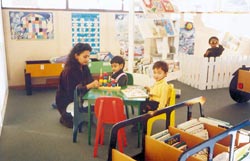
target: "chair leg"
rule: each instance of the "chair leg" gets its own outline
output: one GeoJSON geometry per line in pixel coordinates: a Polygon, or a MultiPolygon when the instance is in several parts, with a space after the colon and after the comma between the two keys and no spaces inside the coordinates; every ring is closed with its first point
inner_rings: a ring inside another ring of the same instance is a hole
{"type": "Polygon", "coordinates": [[[81,123],[77,125],[73,125],[73,141],[74,143],[77,142],[77,135],[79,130],[80,134],[82,132],[82,128],[83,122],[81,122],[81,123]]]}
{"type": "Polygon", "coordinates": [[[98,152],[98,147],[101,134],[102,123],[99,119],[97,122],[96,134],[95,139],[94,149],[93,156],[94,157],[96,157],[98,152]]]}
{"type": "Polygon", "coordinates": [[[118,145],[119,151],[123,153],[123,142],[121,141],[123,141],[122,137],[122,133],[121,128],[118,132],[118,145]]]}
{"type": "Polygon", "coordinates": [[[127,146],[127,142],[125,130],[124,128],[120,129],[122,130],[122,134],[123,146],[126,147],[127,146]]]}
{"type": "Polygon", "coordinates": [[[129,106],[125,105],[125,110],[127,119],[129,119],[129,116],[128,107],[129,106]]]}
{"type": "Polygon", "coordinates": [[[104,143],[104,127],[102,127],[101,131],[100,140],[100,144],[103,145],[104,143]]]}
{"type": "Polygon", "coordinates": [[[79,129],[80,134],[82,132],[83,122],[81,122],[78,127],[79,129]]]}
{"type": "Polygon", "coordinates": [[[134,115],[134,108],[135,107],[131,106],[131,110],[133,115],[134,115]]]}
{"type": "Polygon", "coordinates": [[[75,127],[74,125],[73,130],[73,142],[76,143],[77,141],[77,137],[78,127],[75,127]]]}

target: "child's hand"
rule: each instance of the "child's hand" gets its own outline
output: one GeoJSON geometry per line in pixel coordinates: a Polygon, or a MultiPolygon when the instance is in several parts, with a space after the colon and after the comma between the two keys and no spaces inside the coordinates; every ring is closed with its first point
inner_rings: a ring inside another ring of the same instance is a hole
{"type": "Polygon", "coordinates": [[[148,94],[150,92],[150,88],[146,86],[144,87],[146,90],[148,94]]]}

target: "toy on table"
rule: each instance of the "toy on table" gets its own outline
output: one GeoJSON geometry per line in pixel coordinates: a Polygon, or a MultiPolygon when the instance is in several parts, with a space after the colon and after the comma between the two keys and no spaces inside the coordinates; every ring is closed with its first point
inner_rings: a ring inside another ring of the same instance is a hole
{"type": "Polygon", "coordinates": [[[109,73],[105,72],[102,75],[102,69],[100,69],[99,84],[99,86],[100,84],[99,89],[104,90],[119,90],[121,89],[120,85],[119,87],[115,79],[111,79],[111,77],[107,74],[109,73]]]}

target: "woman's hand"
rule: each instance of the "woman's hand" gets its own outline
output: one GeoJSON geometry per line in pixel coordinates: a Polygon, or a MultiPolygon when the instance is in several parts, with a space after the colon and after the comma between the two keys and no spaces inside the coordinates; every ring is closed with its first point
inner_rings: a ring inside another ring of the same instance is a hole
{"type": "Polygon", "coordinates": [[[96,80],[94,80],[94,81],[87,85],[88,90],[89,89],[94,88],[98,88],[99,86],[99,82],[96,80]]]}

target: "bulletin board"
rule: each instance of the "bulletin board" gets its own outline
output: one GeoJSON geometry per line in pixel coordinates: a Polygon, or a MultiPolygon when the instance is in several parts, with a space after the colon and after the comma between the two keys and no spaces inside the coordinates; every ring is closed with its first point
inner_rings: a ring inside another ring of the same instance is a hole
{"type": "Polygon", "coordinates": [[[53,39],[54,37],[54,30],[53,17],[53,13],[51,12],[22,12],[10,11],[9,14],[10,21],[10,25],[11,39],[19,39],[26,40],[33,39],[31,40],[40,39],[53,39]]]}
{"type": "Polygon", "coordinates": [[[72,45],[74,46],[75,44],[80,42],[85,43],[89,43],[92,48],[92,50],[91,54],[95,54],[100,52],[100,14],[94,13],[72,13],[72,45]]]}

